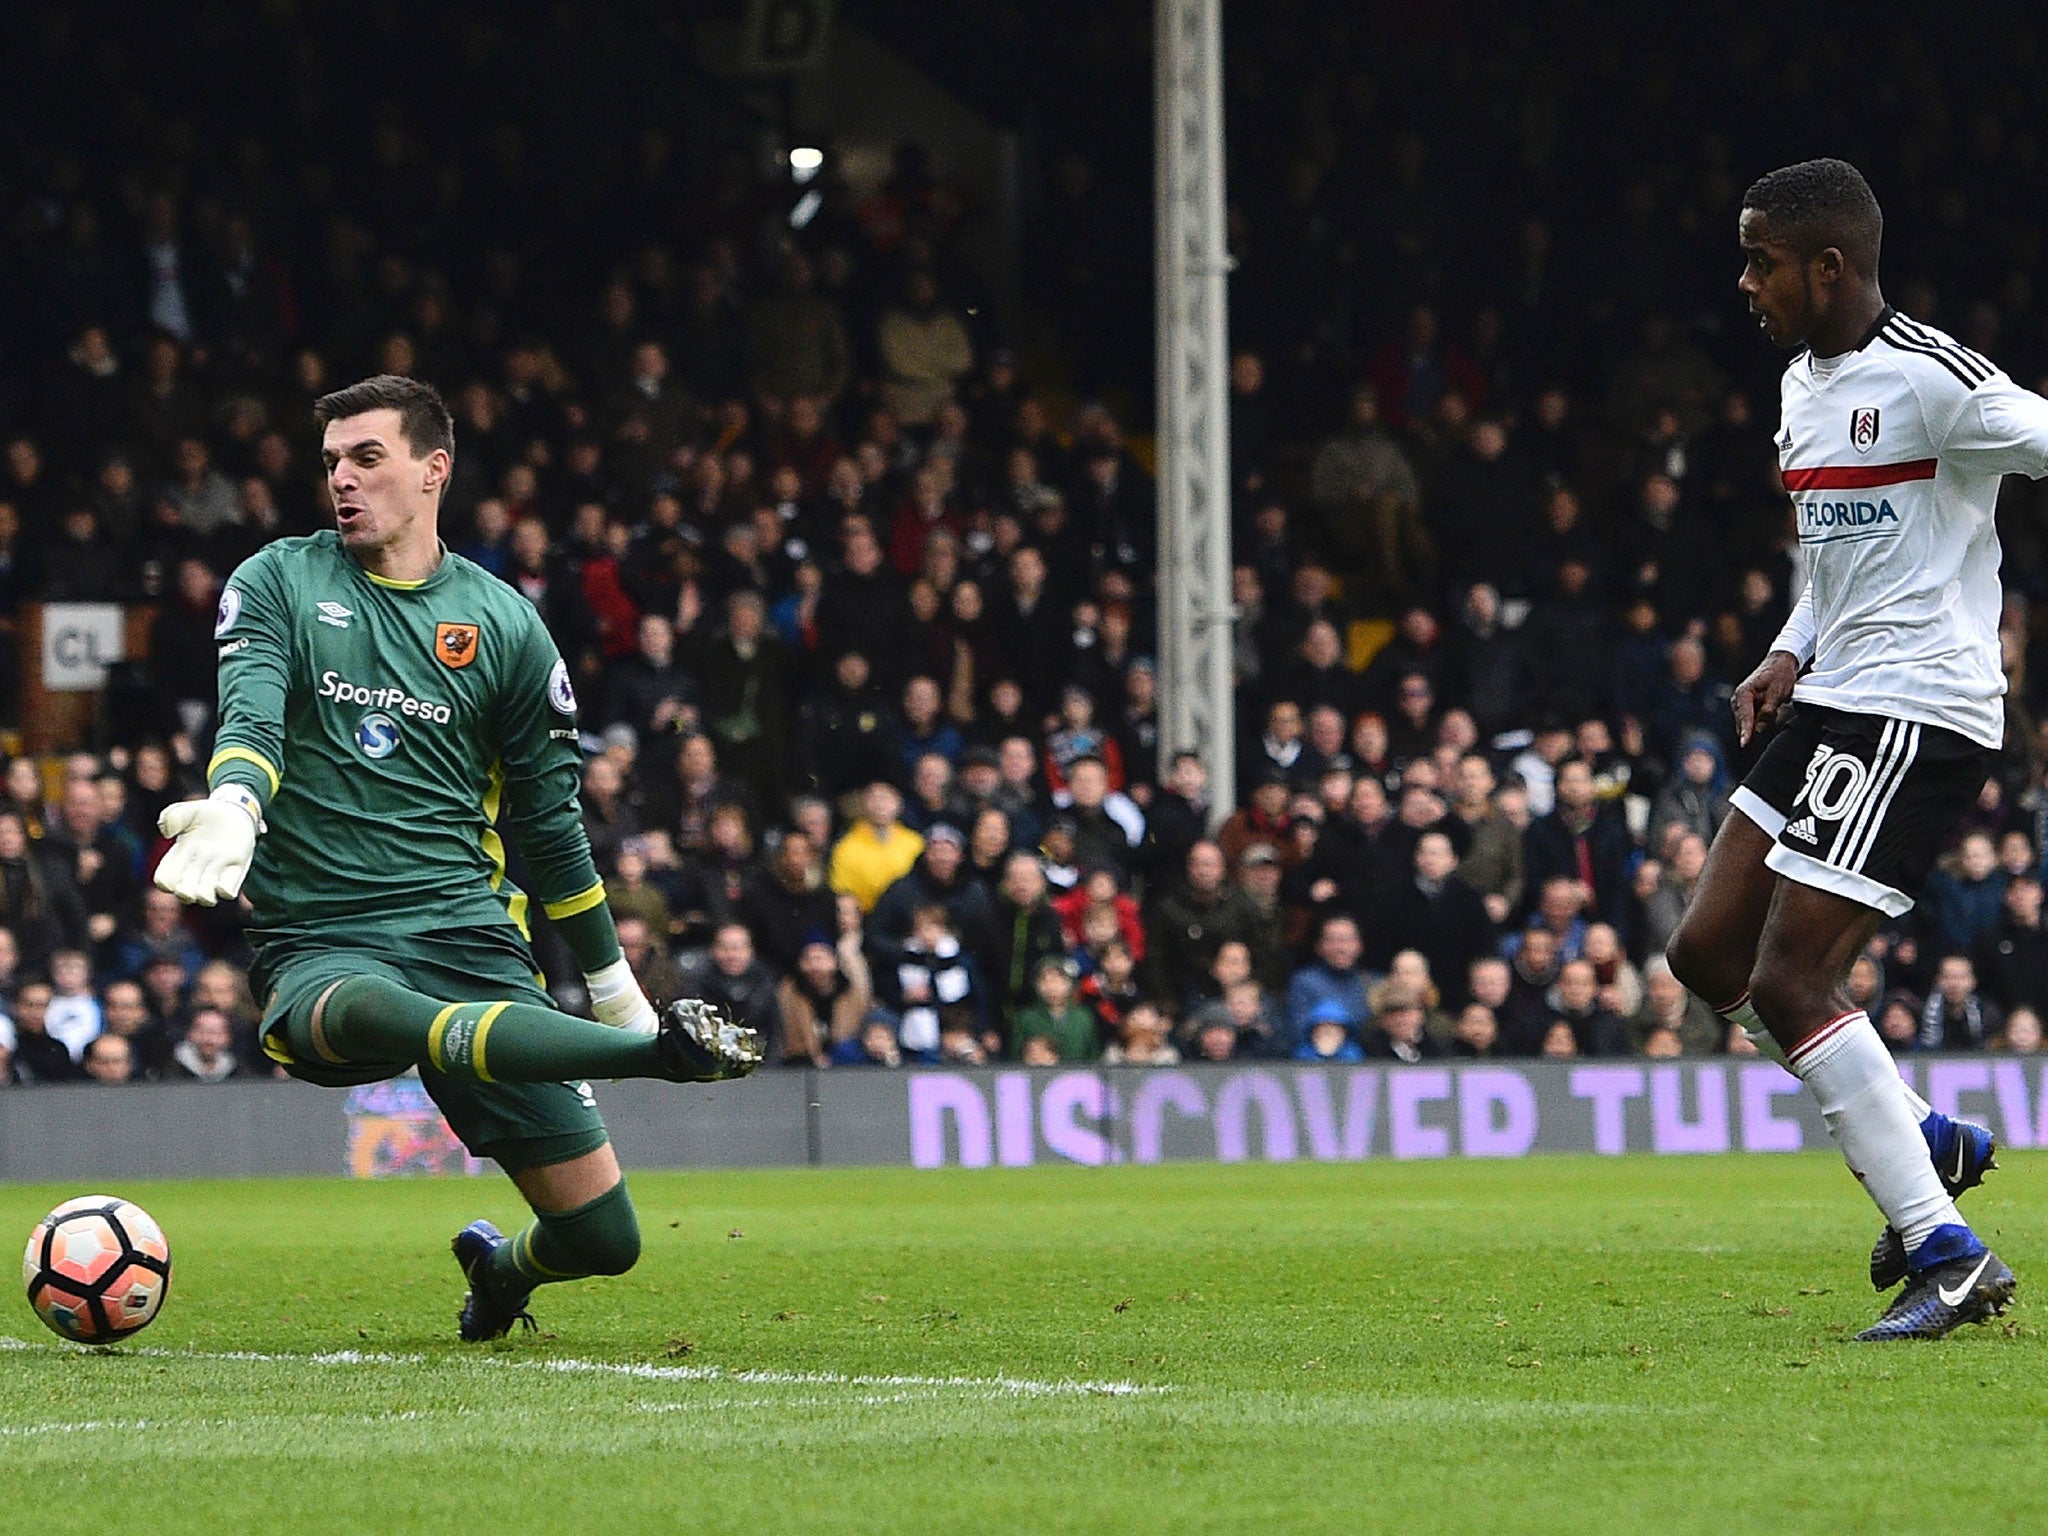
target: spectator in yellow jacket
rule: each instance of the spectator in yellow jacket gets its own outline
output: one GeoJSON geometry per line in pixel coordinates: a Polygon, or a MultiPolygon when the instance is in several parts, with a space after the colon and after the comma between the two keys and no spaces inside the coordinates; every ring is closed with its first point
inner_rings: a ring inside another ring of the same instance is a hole
{"type": "Polygon", "coordinates": [[[860,817],[834,846],[830,861],[830,882],[834,891],[854,896],[864,913],[871,911],[883,892],[910,869],[924,850],[924,838],[900,822],[901,796],[894,786],[883,780],[875,780],[862,793],[860,817]]]}

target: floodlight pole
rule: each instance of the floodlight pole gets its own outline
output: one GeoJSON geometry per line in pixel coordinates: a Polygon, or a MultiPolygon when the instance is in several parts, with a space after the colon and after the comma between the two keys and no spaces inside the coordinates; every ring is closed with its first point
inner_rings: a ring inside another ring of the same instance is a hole
{"type": "Polygon", "coordinates": [[[1156,0],[1155,83],[1156,106],[1157,458],[1160,524],[1161,768],[1180,750],[1197,751],[1209,772],[1211,830],[1235,807],[1231,523],[1226,275],[1232,265],[1226,247],[1222,110],[1221,0],[1156,0]]]}

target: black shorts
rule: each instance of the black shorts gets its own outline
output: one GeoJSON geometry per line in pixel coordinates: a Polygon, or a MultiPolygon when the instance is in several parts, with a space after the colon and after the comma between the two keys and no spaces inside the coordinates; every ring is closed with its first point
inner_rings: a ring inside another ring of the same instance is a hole
{"type": "Polygon", "coordinates": [[[1991,771],[1993,752],[1961,734],[1930,724],[1801,704],[1793,708],[1744,781],[1731,795],[1731,803],[1776,840],[1765,861],[1780,875],[1836,893],[1895,918],[1910,909],[1955,824],[1977,799],[1991,771]]]}

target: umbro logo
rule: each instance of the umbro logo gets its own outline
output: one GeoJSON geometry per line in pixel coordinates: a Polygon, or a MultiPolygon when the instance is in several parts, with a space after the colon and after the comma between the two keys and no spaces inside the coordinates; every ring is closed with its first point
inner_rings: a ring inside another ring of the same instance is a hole
{"type": "Polygon", "coordinates": [[[1794,839],[1810,844],[1817,844],[1817,827],[1814,817],[1808,815],[1788,825],[1784,833],[1787,838],[1794,839]]]}
{"type": "Polygon", "coordinates": [[[316,604],[318,621],[341,629],[349,629],[353,611],[339,603],[331,601],[321,601],[316,604]]]}

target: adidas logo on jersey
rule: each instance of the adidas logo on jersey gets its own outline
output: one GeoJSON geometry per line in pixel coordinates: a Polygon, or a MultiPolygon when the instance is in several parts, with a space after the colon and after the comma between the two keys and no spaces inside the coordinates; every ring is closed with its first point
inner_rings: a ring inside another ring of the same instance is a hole
{"type": "Polygon", "coordinates": [[[1817,826],[1814,818],[1810,815],[1789,824],[1784,832],[1787,839],[1794,839],[1810,844],[1817,844],[1817,826]]]}

